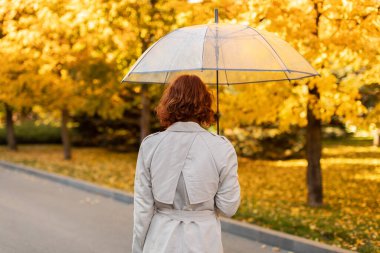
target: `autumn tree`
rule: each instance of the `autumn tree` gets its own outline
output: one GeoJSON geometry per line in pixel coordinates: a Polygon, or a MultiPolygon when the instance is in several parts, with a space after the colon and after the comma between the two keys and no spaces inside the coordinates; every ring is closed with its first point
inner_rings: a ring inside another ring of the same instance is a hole
{"type": "Polygon", "coordinates": [[[308,59],[321,75],[321,77],[298,81],[294,81],[290,84],[281,84],[253,85],[249,87],[233,87],[237,96],[229,96],[225,99],[235,106],[233,112],[229,113],[227,108],[222,109],[229,115],[230,126],[239,121],[252,122],[277,122],[278,126],[285,131],[294,124],[306,127],[307,170],[308,204],[312,206],[323,205],[323,192],[320,160],[322,148],[321,143],[322,139],[321,132],[322,123],[329,123],[332,117],[336,116],[345,121],[352,121],[367,111],[360,101],[359,87],[364,84],[361,80],[362,76],[369,73],[372,67],[378,65],[379,31],[378,19],[379,5],[376,1],[365,1],[365,3],[358,1],[304,1],[288,1],[254,2],[250,2],[249,12],[243,13],[238,17],[238,21],[246,21],[253,26],[273,32],[290,43],[302,54],[308,59]]]}
{"type": "Polygon", "coordinates": [[[68,130],[70,119],[73,114],[84,112],[90,115],[98,114],[102,117],[112,119],[121,117],[125,108],[125,104],[120,97],[121,86],[114,71],[117,65],[118,39],[113,37],[113,32],[110,26],[111,15],[118,15],[114,12],[110,14],[109,10],[113,8],[113,2],[94,1],[90,4],[86,1],[42,1],[36,4],[32,1],[24,0],[16,3],[5,0],[1,13],[5,20],[2,24],[2,36],[2,56],[9,55],[6,67],[2,69],[2,77],[8,86],[2,86],[2,97],[7,100],[12,107],[21,106],[29,106],[42,117],[61,118],[61,131],[65,159],[71,159],[70,139],[68,130]]]}
{"type": "MultiPolygon", "coordinates": [[[[145,1],[127,2],[125,6],[124,18],[127,18],[131,26],[134,27],[134,34],[136,34],[134,38],[134,52],[136,54],[131,57],[135,60],[151,45],[161,37],[165,35],[172,30],[177,27],[177,19],[180,12],[184,9],[184,5],[188,5],[186,1],[171,1],[149,0],[143,0],[145,1]]],[[[141,140],[150,133],[150,125],[151,121],[150,117],[151,111],[150,93],[158,89],[153,89],[147,84],[142,84],[140,89],[138,88],[141,98],[140,138],[141,140]]]]}
{"type": "Polygon", "coordinates": [[[90,4],[86,1],[61,1],[53,2],[49,1],[41,10],[40,25],[45,28],[40,30],[44,42],[43,55],[47,62],[45,75],[52,83],[51,89],[53,96],[47,97],[42,102],[43,107],[49,110],[57,110],[61,112],[62,141],[64,146],[65,159],[70,159],[71,155],[70,148],[70,140],[68,126],[71,115],[78,113],[86,113],[90,115],[98,114],[102,117],[114,119],[122,117],[125,106],[119,95],[121,88],[118,78],[113,71],[116,67],[117,42],[113,36],[113,32],[110,23],[118,13],[112,12],[113,2],[94,1],[90,4]]]}
{"type": "Polygon", "coordinates": [[[29,34],[28,30],[31,24],[30,20],[36,17],[36,8],[32,5],[30,1],[25,1],[15,2],[3,0],[0,5],[0,57],[2,60],[2,66],[0,69],[0,101],[4,107],[7,138],[8,147],[13,150],[17,150],[16,137],[15,137],[13,117],[14,117],[14,112],[32,104],[32,99],[35,94],[35,90],[31,87],[33,82],[38,79],[38,73],[39,55],[34,48],[29,47],[28,42],[34,38],[33,34],[29,34]]]}

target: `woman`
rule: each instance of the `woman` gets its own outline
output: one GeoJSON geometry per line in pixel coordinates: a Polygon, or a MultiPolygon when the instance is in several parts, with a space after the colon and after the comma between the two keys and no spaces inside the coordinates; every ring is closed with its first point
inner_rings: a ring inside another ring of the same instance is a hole
{"type": "Polygon", "coordinates": [[[199,77],[192,75],[182,75],[172,82],[164,92],[156,111],[161,124],[166,130],[148,135],[141,143],[137,160],[134,191],[134,224],[132,252],[173,253],[202,253],[223,252],[219,214],[229,217],[235,214],[240,203],[240,188],[237,172],[238,165],[235,149],[226,137],[209,132],[200,125],[208,126],[214,122],[214,112],[211,108],[212,102],[212,95],[199,77]]]}

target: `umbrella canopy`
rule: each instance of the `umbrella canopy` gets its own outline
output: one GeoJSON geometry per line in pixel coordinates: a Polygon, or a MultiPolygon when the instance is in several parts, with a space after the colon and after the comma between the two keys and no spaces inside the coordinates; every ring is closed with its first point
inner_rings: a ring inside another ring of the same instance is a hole
{"type": "Polygon", "coordinates": [[[315,69],[293,48],[289,44],[272,33],[258,30],[244,25],[223,24],[213,23],[215,24],[200,25],[181,28],[174,31],[163,37],[151,46],[138,60],[123,79],[122,82],[149,83],[168,83],[177,76],[183,74],[197,74],[206,84],[220,84],[218,85],[253,83],[272,81],[293,80],[318,75],[315,69]]]}
{"type": "Polygon", "coordinates": [[[242,25],[218,24],[218,10],[215,8],[215,23],[211,24],[186,27],[178,29],[161,38],[143,53],[121,82],[148,83],[160,83],[164,84],[183,74],[194,74],[198,76],[206,83],[211,85],[216,84],[217,102],[217,131],[219,135],[219,85],[242,84],[273,81],[294,80],[319,75],[311,65],[290,45],[273,34],[242,25]]]}

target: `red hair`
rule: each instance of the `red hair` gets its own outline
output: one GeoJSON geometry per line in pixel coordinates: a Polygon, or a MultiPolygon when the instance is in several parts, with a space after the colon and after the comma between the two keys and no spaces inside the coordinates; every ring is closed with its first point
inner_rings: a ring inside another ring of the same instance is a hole
{"type": "Polygon", "coordinates": [[[207,127],[215,122],[214,114],[215,114],[211,107],[213,99],[213,94],[209,91],[207,87],[199,77],[195,75],[182,75],[178,77],[171,83],[167,86],[161,98],[159,103],[155,109],[160,123],[163,127],[167,127],[178,121],[197,121],[198,123],[207,127]]]}

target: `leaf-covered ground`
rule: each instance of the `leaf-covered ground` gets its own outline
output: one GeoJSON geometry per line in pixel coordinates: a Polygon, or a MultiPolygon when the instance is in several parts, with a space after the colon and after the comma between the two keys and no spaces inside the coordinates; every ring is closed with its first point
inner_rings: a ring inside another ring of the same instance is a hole
{"type": "MultiPolygon", "coordinates": [[[[305,205],[306,195],[305,175],[306,169],[306,160],[298,160],[276,161],[252,160],[245,158],[239,158],[239,177],[242,189],[242,202],[239,210],[234,218],[278,230],[334,245],[362,252],[380,252],[380,148],[371,147],[369,142],[357,141],[349,141],[342,144],[328,143],[324,145],[322,164],[324,200],[324,206],[320,208],[311,208],[305,205]]],[[[35,146],[19,146],[19,152],[8,151],[4,146],[0,147],[0,159],[24,164],[45,170],[91,181],[105,186],[117,188],[131,192],[133,188],[134,169],[137,153],[128,154],[111,152],[100,148],[74,148],[72,161],[63,161],[62,156],[62,150],[60,146],[41,145],[35,146]]]]}

